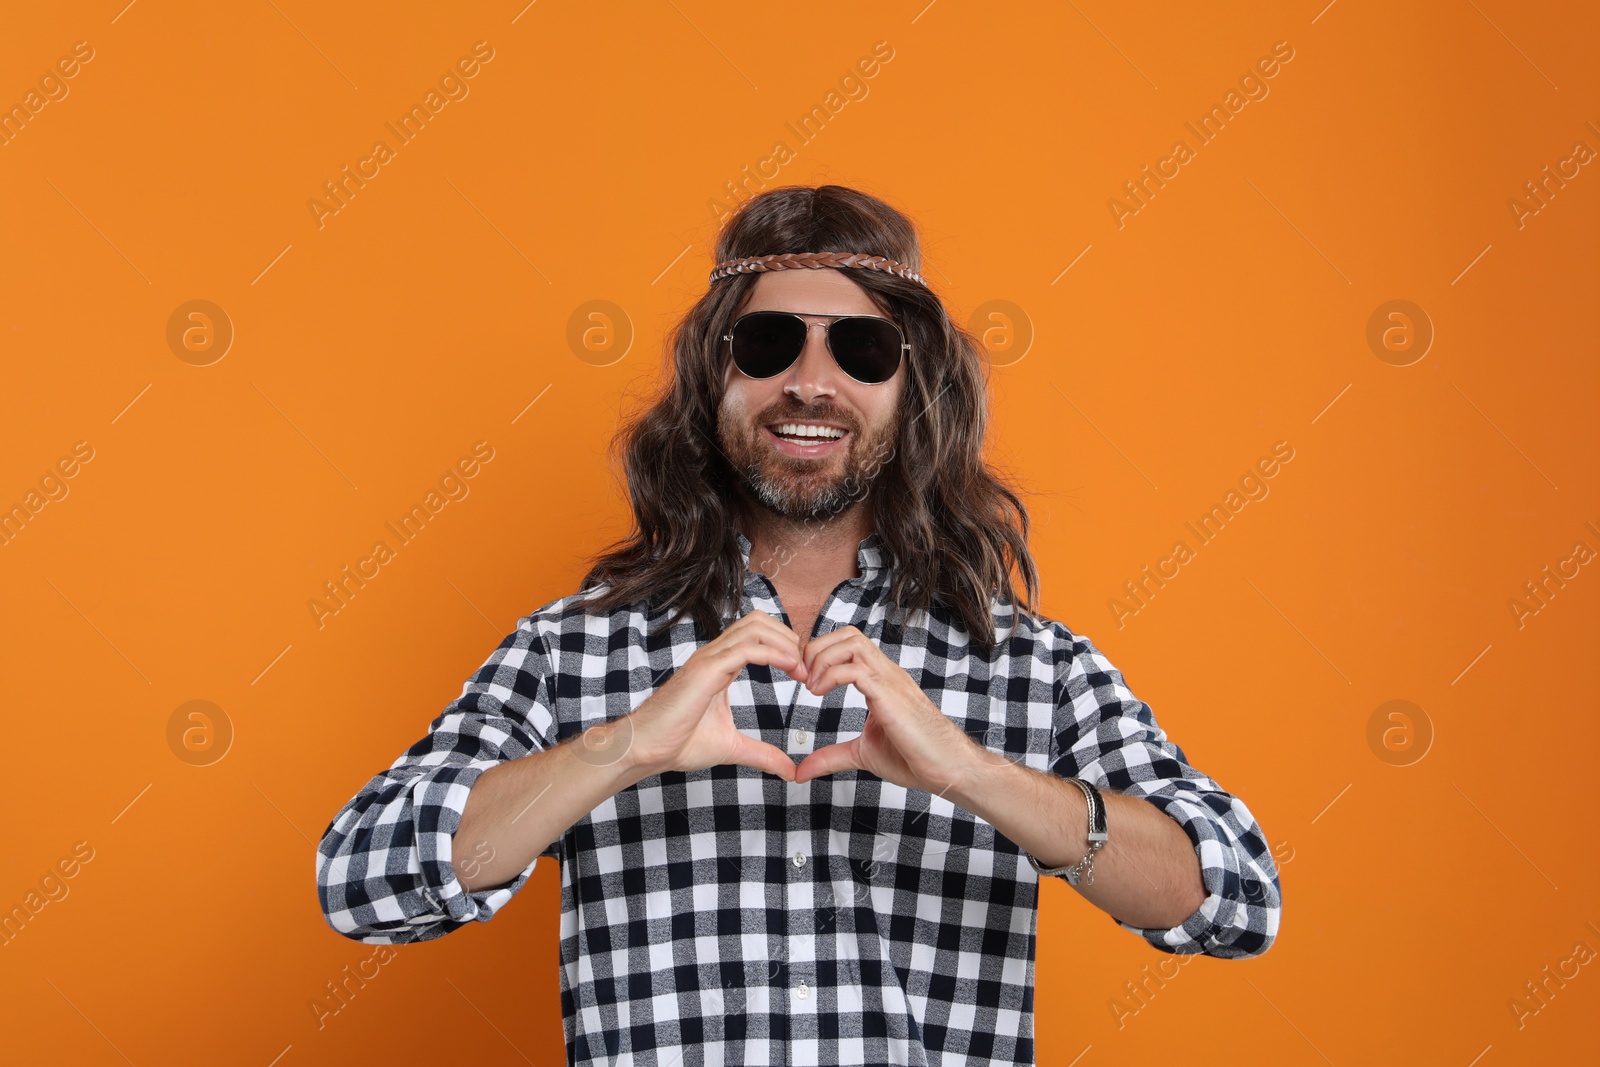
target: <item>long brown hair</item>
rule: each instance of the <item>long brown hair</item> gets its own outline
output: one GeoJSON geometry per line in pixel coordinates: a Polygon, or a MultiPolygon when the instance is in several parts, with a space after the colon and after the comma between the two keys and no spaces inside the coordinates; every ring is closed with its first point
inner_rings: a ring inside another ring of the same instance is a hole
{"type": "MultiPolygon", "coordinates": [[[[1013,565],[1023,580],[1022,611],[1034,616],[1039,580],[1027,543],[1029,517],[1020,497],[981,456],[987,415],[986,362],[975,339],[949,318],[939,297],[921,285],[885,272],[840,268],[900,325],[912,347],[900,401],[896,451],[878,471],[868,504],[892,575],[890,606],[905,613],[941,608],[964,627],[972,642],[988,650],[995,642],[991,597],[1014,606],[1013,565]]],[[[601,615],[643,601],[672,613],[669,624],[688,614],[708,640],[739,605],[744,571],[735,519],[745,513],[737,474],[718,445],[717,414],[723,398],[725,359],[720,341],[758,276],[742,274],[717,280],[667,335],[674,373],[644,410],[618,432],[611,449],[621,457],[635,520],[633,532],[596,555],[579,591],[607,584],[584,608],[601,615]]],[[[856,252],[887,256],[920,272],[919,240],[910,219],[875,197],[840,185],[774,187],[750,200],[726,223],[716,243],[715,260],[793,252],[856,252]]]]}

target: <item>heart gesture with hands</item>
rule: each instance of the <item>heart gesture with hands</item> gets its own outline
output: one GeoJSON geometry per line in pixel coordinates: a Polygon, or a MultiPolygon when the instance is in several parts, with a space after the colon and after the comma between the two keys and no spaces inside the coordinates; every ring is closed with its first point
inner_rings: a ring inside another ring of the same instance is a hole
{"type": "Polygon", "coordinates": [[[795,676],[818,696],[840,685],[853,684],[866,700],[868,712],[862,734],[849,741],[828,745],[806,756],[796,769],[796,783],[845,770],[863,770],[905,788],[944,794],[968,766],[968,758],[985,751],[933,704],[915,680],[855,626],[845,626],[809,641],[803,652],[804,675],[795,676]]]}
{"type": "Polygon", "coordinates": [[[799,782],[845,770],[863,770],[902,787],[944,794],[985,751],[939,710],[909,674],[854,626],[845,626],[802,645],[797,634],[777,619],[759,610],[746,614],[701,648],[654,694],[615,728],[627,731],[626,752],[640,777],[667,770],[690,771],[726,764],[741,764],[799,782]],[[796,766],[791,755],[772,745],[749,737],[734,726],[727,690],[744,668],[753,662],[777,667],[820,696],[841,685],[854,684],[867,701],[868,713],[863,732],[854,739],[820,748],[796,766]]]}
{"type": "Polygon", "coordinates": [[[697,649],[680,669],[615,728],[624,734],[626,754],[641,777],[667,770],[691,771],[729,764],[748,766],[793,781],[795,770],[792,756],[775,746],[749,737],[735,727],[728,696],[729,687],[750,663],[780,668],[801,681],[806,677],[799,637],[780,621],[758,609],[738,619],[712,640],[697,649]]]}

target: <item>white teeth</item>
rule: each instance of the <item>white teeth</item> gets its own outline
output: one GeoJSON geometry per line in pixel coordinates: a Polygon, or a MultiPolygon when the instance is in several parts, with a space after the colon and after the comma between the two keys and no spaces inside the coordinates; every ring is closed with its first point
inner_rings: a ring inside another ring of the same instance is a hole
{"type": "Polygon", "coordinates": [[[799,423],[782,424],[775,428],[776,433],[789,436],[804,437],[814,437],[826,439],[835,439],[844,436],[845,431],[830,427],[799,423]]]}

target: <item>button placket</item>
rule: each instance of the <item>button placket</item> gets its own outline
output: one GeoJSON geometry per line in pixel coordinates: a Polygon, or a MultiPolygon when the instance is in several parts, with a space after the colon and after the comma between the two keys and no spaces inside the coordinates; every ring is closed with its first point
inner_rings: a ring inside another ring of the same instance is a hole
{"type": "MultiPolygon", "coordinates": [[[[827,875],[826,861],[821,869],[807,870],[815,837],[811,823],[815,813],[812,802],[817,783],[788,782],[785,790],[790,876],[785,879],[786,937],[782,955],[792,996],[790,1003],[794,1009],[811,1015],[820,1009],[815,980],[818,900],[815,894],[827,875]]],[[[790,733],[797,755],[803,758],[821,741],[814,736],[821,712],[830,699],[842,700],[842,690],[817,695],[796,680],[792,698],[784,710],[783,728],[790,733]]],[[[862,605],[848,603],[854,598],[842,595],[847,587],[865,584],[861,578],[837,586],[824,604],[810,638],[820,637],[852,621],[867,631],[871,613],[870,601],[865,607],[865,618],[855,619],[864,612],[862,605]]],[[[763,576],[754,576],[746,608],[759,607],[778,617],[786,617],[774,586],[763,576]]],[[[769,696],[776,698],[774,687],[763,686],[769,696]]]]}

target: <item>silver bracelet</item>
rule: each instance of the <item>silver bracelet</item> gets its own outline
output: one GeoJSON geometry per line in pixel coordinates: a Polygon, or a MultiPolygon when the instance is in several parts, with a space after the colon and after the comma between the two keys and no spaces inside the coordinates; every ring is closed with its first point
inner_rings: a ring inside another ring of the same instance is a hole
{"type": "Polygon", "coordinates": [[[1093,885],[1095,855],[1108,839],[1105,806],[1098,789],[1090,783],[1078,778],[1064,778],[1083,790],[1088,810],[1088,850],[1076,864],[1053,868],[1043,868],[1031,854],[1024,853],[1035,871],[1041,875],[1063,875],[1070,886],[1093,885]]]}

